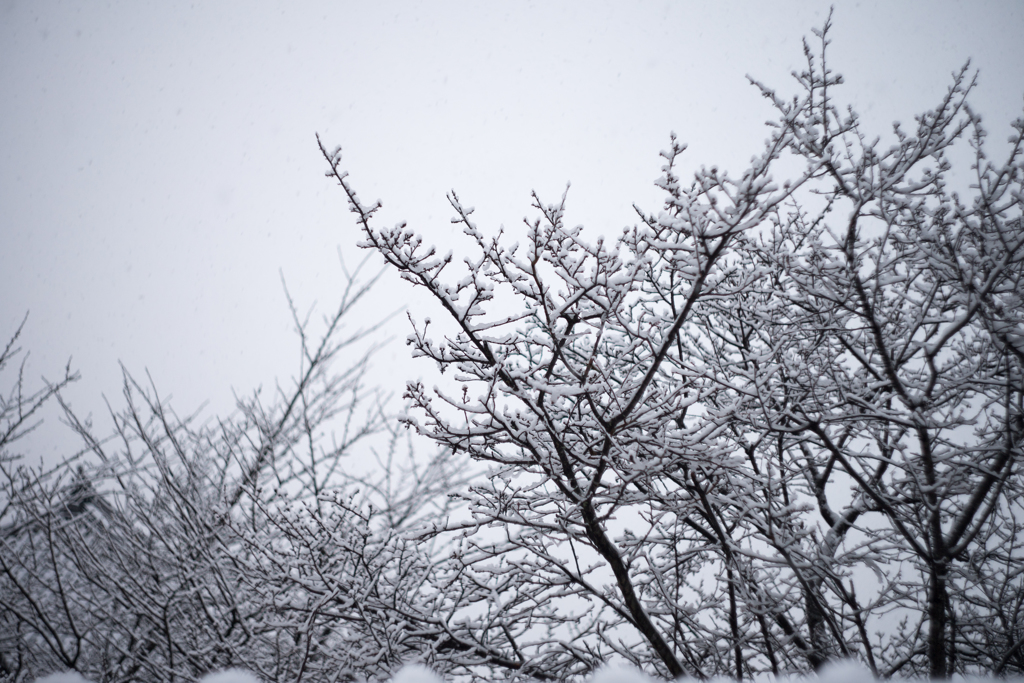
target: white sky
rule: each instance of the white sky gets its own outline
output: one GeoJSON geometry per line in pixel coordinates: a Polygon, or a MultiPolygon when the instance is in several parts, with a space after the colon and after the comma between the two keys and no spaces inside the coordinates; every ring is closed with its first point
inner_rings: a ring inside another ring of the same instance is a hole
{"type": "MultiPolygon", "coordinates": [[[[691,146],[684,163],[738,169],[760,147],[771,112],[744,76],[749,74],[790,95],[795,89],[789,72],[802,66],[801,38],[827,17],[828,3],[806,2],[194,2],[0,1],[0,336],[6,340],[26,311],[32,312],[21,345],[31,352],[29,377],[55,377],[70,356],[84,377],[69,394],[76,408],[103,423],[102,394],[119,403],[120,361],[139,376],[147,370],[182,413],[208,400],[213,414],[230,412],[234,396],[292,375],[296,345],[278,274],[283,271],[298,305],[332,305],[338,284],[337,249],[353,264],[362,257],[341,191],[326,178],[313,133],[345,149],[345,166],[363,200],[384,199],[384,223],[404,220],[447,248],[455,236],[444,192],[454,187],[485,229],[517,225],[529,211],[531,188],[554,202],[570,180],[569,219],[609,235],[634,222],[632,203],[655,210],[661,201],[653,186],[670,130],[691,146]]],[[[1024,103],[1024,2],[866,1],[836,3],[831,64],[848,82],[841,94],[879,135],[939,101],[954,71],[969,57],[982,74],[972,105],[985,116],[996,154],[1024,103]]],[[[379,359],[379,380],[395,392],[419,366],[405,362],[406,346],[395,342],[379,359]]],[[[415,301],[404,286],[389,282],[379,289],[368,316],[415,301]]],[[[33,454],[53,456],[67,446],[52,422],[31,441],[33,454]]],[[[399,318],[392,332],[404,339],[408,324],[399,318]]]]}

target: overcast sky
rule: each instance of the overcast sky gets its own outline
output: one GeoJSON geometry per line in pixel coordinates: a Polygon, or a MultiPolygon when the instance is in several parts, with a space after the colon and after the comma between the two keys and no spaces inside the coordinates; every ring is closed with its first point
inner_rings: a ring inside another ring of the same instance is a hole
{"type": "MultiPolygon", "coordinates": [[[[771,111],[746,78],[747,74],[792,95],[791,71],[802,66],[801,39],[827,18],[828,4],[812,2],[139,2],[1,1],[0,10],[0,333],[5,340],[29,310],[22,346],[31,353],[29,377],[55,377],[69,358],[84,377],[69,394],[76,408],[102,420],[104,394],[118,404],[121,362],[137,375],[147,371],[182,413],[208,401],[211,414],[231,411],[234,395],[289,378],[296,366],[295,342],[279,275],[282,271],[298,304],[331,306],[339,285],[338,251],[352,265],[362,257],[344,198],[328,179],[313,134],[344,149],[344,164],[363,200],[383,199],[383,223],[406,220],[432,240],[456,247],[445,192],[454,187],[486,230],[518,225],[528,213],[531,189],[554,202],[570,180],[569,220],[610,235],[635,222],[632,204],[656,210],[661,199],[653,186],[670,130],[690,145],[684,164],[739,169],[760,147],[771,111]]],[[[848,82],[838,97],[856,106],[869,130],[879,134],[938,102],[956,70],[969,58],[981,77],[971,102],[984,116],[996,152],[1024,103],[1024,3],[1017,1],[841,2],[835,7],[831,64],[848,82]]],[[[380,358],[378,380],[395,391],[418,366],[402,361],[408,349],[396,342],[380,358]]],[[[378,289],[369,317],[412,301],[402,285],[389,281],[378,289]]],[[[52,422],[30,442],[36,455],[67,448],[52,422]]],[[[392,332],[404,338],[408,324],[399,319],[392,332]]]]}

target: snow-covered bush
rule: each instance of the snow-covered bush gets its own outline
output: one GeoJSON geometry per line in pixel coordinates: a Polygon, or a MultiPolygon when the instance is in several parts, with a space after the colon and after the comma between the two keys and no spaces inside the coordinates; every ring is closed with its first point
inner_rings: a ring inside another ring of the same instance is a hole
{"type": "MultiPolygon", "coordinates": [[[[94,681],[191,680],[212,669],[243,665],[266,681],[321,680],[342,671],[350,678],[388,678],[407,656],[419,656],[433,640],[449,637],[435,626],[439,591],[429,589],[437,570],[431,546],[407,541],[402,533],[445,511],[445,490],[466,476],[451,453],[405,462],[399,434],[387,419],[374,391],[363,387],[369,357],[350,353],[367,334],[365,325],[345,337],[343,323],[370,290],[356,275],[318,342],[298,319],[303,365],[294,385],[266,406],[258,393],[240,401],[239,414],[202,424],[176,415],[151,387],[144,387],[125,374],[123,409],[113,415],[117,434],[101,439],[68,408],[65,416],[84,439],[85,455],[47,472],[23,464],[11,449],[43,401],[57,395],[65,382],[32,394],[17,385],[0,413],[0,681],[26,681],[45,671],[73,669],[94,681]],[[346,467],[345,459],[356,450],[367,460],[374,435],[382,470],[346,467]],[[415,638],[405,632],[418,614],[424,619],[415,638]],[[342,353],[355,360],[341,369],[332,361],[342,353]]],[[[2,366],[17,353],[13,340],[0,360],[2,366]]]]}

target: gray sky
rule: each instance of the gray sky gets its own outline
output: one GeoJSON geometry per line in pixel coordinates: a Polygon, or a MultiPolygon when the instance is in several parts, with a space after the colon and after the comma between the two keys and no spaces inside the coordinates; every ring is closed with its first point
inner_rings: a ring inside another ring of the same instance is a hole
{"type": "MultiPolygon", "coordinates": [[[[532,188],[553,202],[570,180],[569,220],[609,235],[634,222],[632,203],[654,210],[661,200],[653,186],[670,130],[691,146],[684,163],[738,169],[759,149],[771,111],[745,77],[746,73],[789,95],[795,91],[789,72],[802,65],[801,39],[828,16],[828,4],[813,2],[201,2],[1,1],[0,19],[0,335],[6,340],[27,310],[31,312],[22,345],[32,353],[28,375],[55,377],[70,356],[84,378],[69,394],[76,408],[103,423],[102,393],[118,405],[121,360],[135,374],[149,373],[182,413],[209,400],[211,413],[230,412],[234,394],[290,377],[296,366],[295,342],[278,274],[282,270],[298,304],[331,306],[339,283],[338,248],[352,265],[362,257],[344,198],[328,179],[313,134],[345,149],[345,166],[363,200],[383,199],[385,224],[403,220],[447,247],[455,235],[444,193],[454,187],[485,229],[518,225],[528,210],[532,188]]],[[[972,105],[985,116],[995,153],[1024,105],[1024,4],[1014,1],[864,2],[837,3],[830,62],[848,81],[839,97],[857,107],[869,131],[880,133],[939,102],[955,70],[969,58],[982,75],[972,105]]],[[[405,346],[395,342],[380,358],[380,381],[395,391],[418,365],[404,362],[405,346]]],[[[379,288],[371,315],[415,300],[393,280],[379,288]]],[[[53,453],[67,445],[48,429],[31,440],[34,454],[53,453]]],[[[400,319],[392,331],[404,338],[408,325],[400,319]]]]}

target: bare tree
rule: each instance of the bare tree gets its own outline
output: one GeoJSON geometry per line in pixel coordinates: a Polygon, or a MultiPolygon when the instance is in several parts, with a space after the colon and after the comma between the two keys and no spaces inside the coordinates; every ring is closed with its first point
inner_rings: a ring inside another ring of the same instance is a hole
{"type": "MultiPolygon", "coordinates": [[[[862,132],[855,115],[834,105],[831,89],[841,81],[825,68],[823,36],[820,67],[799,75],[806,91],[820,90],[815,118],[792,120],[797,154],[819,165],[824,207],[812,215],[795,207],[764,234],[756,250],[773,275],[771,308],[762,307],[756,327],[771,334],[772,342],[743,348],[745,358],[759,361],[746,375],[756,389],[754,431],[766,451],[775,450],[786,468],[804,479],[825,525],[824,539],[800,560],[804,598],[820,604],[816,591],[831,583],[836,602],[854,614],[860,611],[831,565],[838,545],[865,514],[885,517],[889,531],[857,534],[868,544],[893,544],[895,549],[863,558],[900,567],[909,585],[891,596],[921,620],[884,673],[906,666],[942,678],[956,670],[961,656],[986,669],[998,669],[1007,651],[971,652],[957,615],[974,589],[959,568],[987,547],[978,540],[999,533],[1014,538],[1020,530],[1012,510],[1021,483],[1012,474],[1024,437],[1022,414],[1021,296],[1024,292],[1024,227],[1021,223],[1021,152],[1024,122],[1017,120],[1007,162],[996,164],[986,158],[980,121],[965,102],[973,83],[964,67],[937,108],[918,117],[913,134],[895,127],[896,144],[886,150],[862,132]],[[950,190],[948,149],[965,134],[974,153],[974,175],[966,200],[950,190]],[[853,502],[835,511],[830,505],[837,489],[851,490],[853,502]],[[924,653],[927,668],[916,662],[924,653]]],[[[827,609],[807,608],[812,644],[848,650],[837,626],[826,629],[827,609]]],[[[784,114],[794,108],[763,89],[784,114]]],[[[872,650],[861,632],[866,655],[872,650]]]]}
{"type": "Polygon", "coordinates": [[[665,206],[613,241],[590,241],[565,223],[565,196],[555,205],[533,198],[538,215],[517,238],[484,234],[454,191],[448,197],[470,246],[463,261],[435,250],[405,224],[381,229],[341,168],[340,150],[321,149],[370,247],[412,284],[431,293],[446,321],[414,325],[414,354],[433,360],[452,381],[431,391],[413,382],[406,393],[416,410],[406,423],[438,443],[491,467],[465,495],[468,514],[439,525],[434,533],[455,535],[461,545],[450,561],[453,593],[487,587],[487,600],[465,599],[462,622],[523,673],[542,671],[567,679],[617,655],[664,676],[730,674],[817,668],[833,657],[861,657],[881,677],[908,670],[943,678],[956,671],[1007,671],[1021,656],[1019,477],[1015,474],[1024,436],[1024,279],[1021,148],[1024,122],[1017,121],[1007,162],[989,162],[979,119],[966,104],[973,82],[965,66],[935,109],[920,116],[912,134],[897,126],[890,149],[864,133],[854,111],[835,104],[841,77],[827,68],[827,22],[789,100],[755,83],[778,111],[764,148],[739,175],[702,167],[685,183],[676,168],[684,147],[673,138],[659,186],[666,192],[665,206]],[[975,179],[963,196],[951,190],[949,148],[966,140],[973,150],[975,179]],[[773,177],[783,165],[797,172],[783,183],[773,177]]]}

